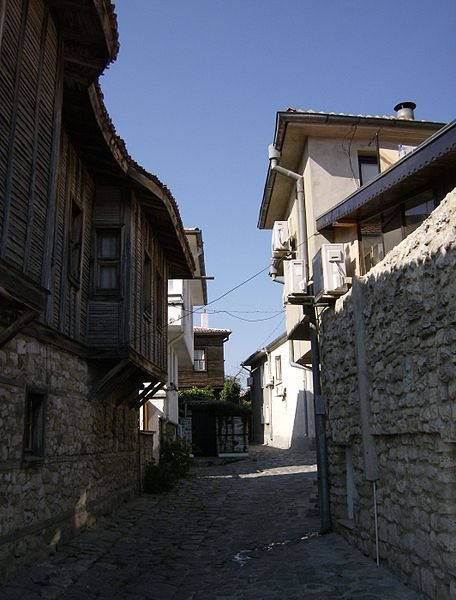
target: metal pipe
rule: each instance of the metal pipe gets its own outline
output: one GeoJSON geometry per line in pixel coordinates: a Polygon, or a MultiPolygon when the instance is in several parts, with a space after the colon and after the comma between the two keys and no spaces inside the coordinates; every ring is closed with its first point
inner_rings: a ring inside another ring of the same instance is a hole
{"type": "MultiPolygon", "coordinates": [[[[326,416],[322,401],[320,375],[320,359],[318,335],[316,325],[315,306],[310,312],[310,334],[315,413],[315,430],[317,454],[317,460],[319,495],[321,530],[322,534],[331,529],[331,523],[329,492],[328,461],[326,438],[326,416]]],[[[299,255],[305,262],[306,276],[308,282],[309,267],[308,262],[307,227],[303,175],[284,168],[277,164],[281,153],[271,144],[268,149],[271,170],[293,179],[297,182],[296,190],[297,194],[298,227],[301,241],[298,247],[299,255]]]]}
{"type": "Polygon", "coordinates": [[[319,344],[314,307],[310,312],[310,327],[312,368],[314,395],[315,417],[315,429],[317,460],[319,499],[321,527],[321,533],[325,533],[331,529],[331,519],[329,493],[328,457],[327,453],[326,434],[326,412],[321,392],[320,365],[320,361],[319,344]]]}

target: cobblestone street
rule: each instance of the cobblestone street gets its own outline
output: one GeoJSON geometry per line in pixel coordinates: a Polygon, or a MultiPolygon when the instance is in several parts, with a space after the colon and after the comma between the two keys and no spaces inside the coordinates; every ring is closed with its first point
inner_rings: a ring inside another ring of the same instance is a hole
{"type": "Polygon", "coordinates": [[[316,469],[312,453],[286,451],[263,447],[252,447],[249,459],[221,463],[200,460],[185,479],[171,493],[140,497],[57,551],[49,560],[22,570],[0,593],[0,599],[34,600],[40,598],[77,600],[106,599],[144,600],[265,599],[362,599],[409,600],[419,598],[416,594],[402,585],[387,571],[359,553],[334,534],[319,536],[316,488],[316,469]]]}

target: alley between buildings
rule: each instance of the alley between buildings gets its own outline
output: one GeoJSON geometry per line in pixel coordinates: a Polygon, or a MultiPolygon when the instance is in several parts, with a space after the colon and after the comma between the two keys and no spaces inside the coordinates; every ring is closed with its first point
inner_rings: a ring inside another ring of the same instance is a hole
{"type": "Polygon", "coordinates": [[[412,600],[419,597],[396,580],[393,575],[370,559],[363,556],[336,534],[318,535],[319,521],[317,503],[316,469],[313,453],[253,446],[248,459],[227,461],[198,459],[188,478],[181,480],[174,490],[162,495],[145,495],[127,504],[113,516],[105,519],[69,543],[60,547],[48,560],[22,569],[0,592],[1,600],[28,600],[43,599],[87,600],[96,599],[123,600],[314,599],[412,600]]]}

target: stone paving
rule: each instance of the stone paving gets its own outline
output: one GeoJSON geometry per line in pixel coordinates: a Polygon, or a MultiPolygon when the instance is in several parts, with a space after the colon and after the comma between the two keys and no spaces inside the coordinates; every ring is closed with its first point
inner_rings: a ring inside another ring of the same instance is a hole
{"type": "Polygon", "coordinates": [[[129,503],[110,518],[106,518],[71,542],[59,548],[48,560],[23,569],[0,592],[0,600],[62,599],[67,600],[246,600],[319,599],[406,600],[419,599],[418,595],[398,582],[391,573],[354,549],[336,534],[318,535],[316,472],[313,453],[301,451],[287,451],[257,446],[252,448],[248,459],[225,462],[198,459],[188,478],[181,480],[174,490],[162,495],[145,495],[129,503]]]}

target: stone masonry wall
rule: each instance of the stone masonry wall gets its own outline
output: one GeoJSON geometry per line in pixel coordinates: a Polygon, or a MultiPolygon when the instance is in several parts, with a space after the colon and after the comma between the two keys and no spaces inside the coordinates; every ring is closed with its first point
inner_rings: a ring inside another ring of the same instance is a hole
{"type": "Polygon", "coordinates": [[[35,558],[43,558],[61,542],[95,521],[98,515],[107,513],[136,493],[138,484],[137,457],[137,412],[121,407],[117,408],[110,401],[88,400],[89,376],[87,364],[77,357],[19,334],[0,351],[0,494],[0,579],[10,575],[16,563],[35,558]],[[47,392],[45,428],[45,455],[43,460],[26,460],[23,450],[26,385],[47,392]]]}
{"type": "MultiPolygon", "coordinates": [[[[419,228],[389,253],[385,259],[359,281],[364,307],[362,318],[365,334],[363,351],[367,362],[369,424],[378,464],[378,478],[376,485],[380,558],[427,598],[456,598],[456,213],[456,190],[454,190],[419,228]]],[[[353,293],[349,292],[337,302],[335,309],[323,313],[321,337],[323,390],[328,402],[328,445],[333,526],[372,557],[375,553],[374,494],[373,482],[365,479],[358,380],[361,367],[356,361],[353,293]]]]}

